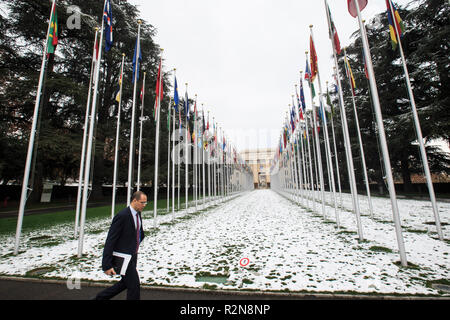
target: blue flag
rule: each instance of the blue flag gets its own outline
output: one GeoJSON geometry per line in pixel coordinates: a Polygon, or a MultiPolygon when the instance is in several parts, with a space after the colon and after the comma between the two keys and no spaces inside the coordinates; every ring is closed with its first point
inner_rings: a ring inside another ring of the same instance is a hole
{"type": "Polygon", "coordinates": [[[306,60],[305,75],[305,80],[307,80],[311,78],[311,73],[309,65],[308,60],[306,60]]]}
{"type": "Polygon", "coordinates": [[[179,101],[178,90],[176,77],[175,76],[174,93],[174,106],[175,110],[178,114],[179,111],[178,110],[179,101]]]}
{"type": "Polygon", "coordinates": [[[300,99],[303,112],[307,111],[306,110],[306,106],[304,93],[303,86],[303,81],[304,80],[300,79],[300,99]]]}
{"type": "Polygon", "coordinates": [[[142,62],[142,55],[140,45],[139,46],[139,55],[137,60],[136,56],[138,44],[138,40],[136,40],[136,44],[134,52],[133,63],[133,76],[132,83],[134,83],[135,75],[136,71],[137,72],[136,79],[139,80],[139,72],[140,62],[142,62]]]}
{"type": "Polygon", "coordinates": [[[105,4],[104,12],[103,16],[105,28],[105,51],[108,52],[111,48],[113,44],[113,40],[112,19],[112,13],[110,0],[107,0],[105,4]]]}

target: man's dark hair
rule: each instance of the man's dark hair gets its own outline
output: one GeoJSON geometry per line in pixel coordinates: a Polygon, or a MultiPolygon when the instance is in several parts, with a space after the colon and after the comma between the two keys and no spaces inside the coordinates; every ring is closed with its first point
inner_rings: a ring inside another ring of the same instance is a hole
{"type": "Polygon", "coordinates": [[[140,191],[137,191],[133,193],[131,200],[132,201],[136,199],[136,200],[140,200],[143,195],[147,196],[146,195],[144,192],[140,191]]]}

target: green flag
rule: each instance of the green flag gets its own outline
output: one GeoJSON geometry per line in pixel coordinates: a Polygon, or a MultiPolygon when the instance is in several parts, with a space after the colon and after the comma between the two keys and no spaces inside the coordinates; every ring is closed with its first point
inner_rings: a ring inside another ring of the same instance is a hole
{"type": "Polygon", "coordinates": [[[49,54],[53,54],[55,50],[56,46],[58,42],[58,29],[57,18],[56,5],[54,6],[50,21],[50,28],[48,37],[47,52],[49,54]]]}

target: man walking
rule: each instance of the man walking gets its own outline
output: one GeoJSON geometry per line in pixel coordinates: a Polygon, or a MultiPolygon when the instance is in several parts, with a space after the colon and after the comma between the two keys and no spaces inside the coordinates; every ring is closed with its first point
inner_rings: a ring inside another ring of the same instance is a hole
{"type": "Polygon", "coordinates": [[[142,225],[141,212],[147,204],[147,195],[141,191],[138,191],[133,194],[131,201],[130,206],[122,210],[114,217],[108,233],[103,252],[102,268],[106,275],[115,275],[120,272],[122,277],[119,282],[97,294],[96,299],[101,300],[110,299],[123,291],[127,288],[127,300],[140,300],[140,283],[138,274],[136,269],[137,261],[137,257],[139,245],[145,237],[142,225]],[[122,268],[122,264],[118,265],[116,261],[123,261],[126,267],[122,268]],[[121,273],[121,268],[125,273],[121,273]]]}

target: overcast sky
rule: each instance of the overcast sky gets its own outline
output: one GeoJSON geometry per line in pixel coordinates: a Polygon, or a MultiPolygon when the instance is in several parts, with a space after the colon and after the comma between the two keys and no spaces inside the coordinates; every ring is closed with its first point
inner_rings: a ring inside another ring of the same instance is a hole
{"type": "MultiPolygon", "coordinates": [[[[171,0],[157,1],[139,0],[128,0],[139,7],[142,18],[157,29],[156,41],[164,50],[164,71],[168,72],[175,68],[180,95],[184,96],[187,81],[189,98],[198,95],[198,106],[204,105],[205,113],[210,110],[210,123],[214,117],[229,139],[237,149],[276,147],[288,106],[292,101],[291,95],[295,93],[295,84],[299,83],[300,70],[304,70],[306,61],[305,51],[309,49],[310,24],[312,24],[322,86],[325,91],[325,81],[332,82],[333,61],[331,43],[329,39],[324,0],[171,0]]],[[[330,9],[342,46],[351,44],[351,34],[359,29],[357,20],[349,15],[346,0],[328,0],[330,9]]],[[[370,20],[378,13],[386,10],[385,0],[371,0],[362,12],[363,19],[370,20]]],[[[411,0],[396,0],[397,5],[405,5],[411,0]]],[[[307,105],[311,105],[309,92],[305,92],[307,105]]]]}

